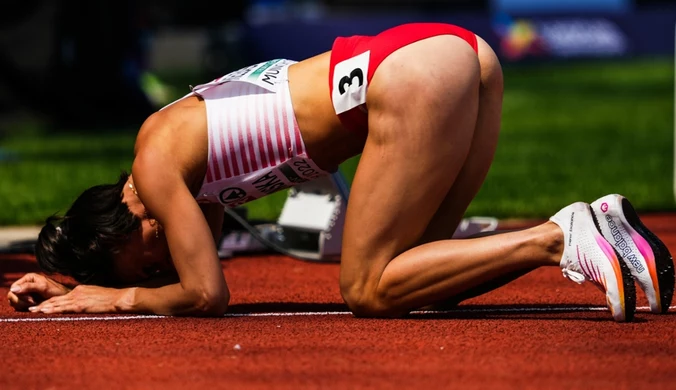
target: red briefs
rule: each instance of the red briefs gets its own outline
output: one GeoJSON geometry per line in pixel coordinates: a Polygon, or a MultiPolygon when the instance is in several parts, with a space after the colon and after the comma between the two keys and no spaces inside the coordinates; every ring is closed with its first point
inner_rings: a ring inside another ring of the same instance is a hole
{"type": "Polygon", "coordinates": [[[329,84],[332,102],[340,120],[347,129],[364,133],[368,132],[368,123],[366,105],[366,92],[369,84],[378,66],[393,52],[412,43],[428,38],[441,35],[453,35],[462,38],[478,53],[477,39],[474,33],[454,25],[438,23],[415,23],[401,25],[387,30],[375,36],[364,36],[338,37],[334,42],[331,55],[329,75],[329,84]]]}

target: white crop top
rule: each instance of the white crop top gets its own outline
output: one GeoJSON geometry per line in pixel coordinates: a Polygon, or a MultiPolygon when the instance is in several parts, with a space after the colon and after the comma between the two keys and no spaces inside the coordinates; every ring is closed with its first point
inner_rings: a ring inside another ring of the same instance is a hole
{"type": "Polygon", "coordinates": [[[208,164],[206,174],[196,199],[201,203],[220,203],[229,207],[235,207],[280,190],[329,174],[321,169],[308,157],[295,117],[288,85],[288,68],[294,61],[279,59],[250,66],[224,76],[209,83],[196,86],[188,96],[195,95],[201,96],[205,100],[208,128],[208,164]]]}

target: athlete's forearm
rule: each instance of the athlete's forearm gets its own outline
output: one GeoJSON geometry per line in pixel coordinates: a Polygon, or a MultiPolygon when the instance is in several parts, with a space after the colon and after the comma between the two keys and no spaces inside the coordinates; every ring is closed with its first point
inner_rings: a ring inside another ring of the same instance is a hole
{"type": "Polygon", "coordinates": [[[229,294],[217,297],[212,297],[202,292],[185,290],[179,282],[158,288],[150,288],[136,287],[125,289],[116,304],[117,312],[138,313],[148,313],[161,315],[192,316],[218,316],[223,314],[228,306],[229,294]]]}

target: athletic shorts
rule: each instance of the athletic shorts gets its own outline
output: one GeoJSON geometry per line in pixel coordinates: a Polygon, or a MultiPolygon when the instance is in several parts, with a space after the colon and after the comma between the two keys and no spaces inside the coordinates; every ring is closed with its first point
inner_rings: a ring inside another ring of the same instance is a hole
{"type": "Polygon", "coordinates": [[[431,37],[443,35],[453,35],[462,38],[478,53],[478,46],[476,36],[471,32],[460,27],[448,24],[434,23],[415,23],[401,25],[387,30],[375,36],[364,36],[338,37],[334,42],[331,54],[329,76],[329,84],[331,97],[334,108],[341,122],[347,129],[364,134],[368,132],[368,124],[366,102],[366,93],[370,82],[378,66],[393,52],[412,43],[431,37]]]}

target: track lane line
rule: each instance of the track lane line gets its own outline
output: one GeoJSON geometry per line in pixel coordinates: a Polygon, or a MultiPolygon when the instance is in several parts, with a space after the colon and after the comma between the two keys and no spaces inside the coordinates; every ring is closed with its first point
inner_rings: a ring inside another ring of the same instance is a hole
{"type": "MultiPolygon", "coordinates": [[[[457,309],[438,311],[414,311],[410,314],[419,315],[460,314],[494,314],[496,315],[510,313],[531,313],[536,312],[545,313],[568,312],[585,312],[608,311],[607,307],[603,306],[590,307],[586,306],[580,306],[578,307],[554,307],[514,308],[479,308],[457,309]]],[[[0,323],[39,322],[67,322],[90,321],[112,321],[141,320],[170,318],[174,317],[155,315],[123,315],[119,316],[84,316],[44,317],[0,318],[0,323]]],[[[224,318],[255,317],[283,317],[306,316],[330,316],[351,315],[352,313],[348,311],[318,311],[316,312],[275,312],[253,313],[229,313],[224,315],[224,318]]],[[[643,312],[649,311],[649,306],[640,306],[635,310],[643,312]]],[[[676,306],[670,306],[670,310],[676,309],[676,306]]]]}

